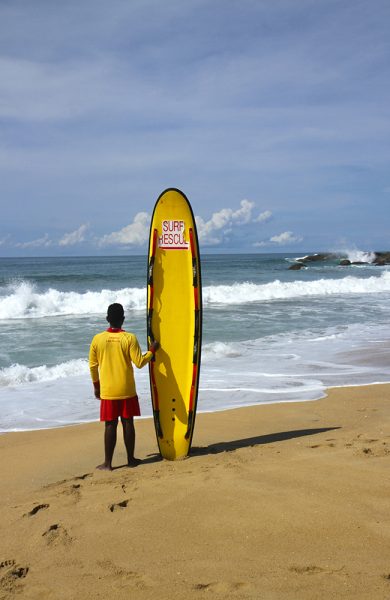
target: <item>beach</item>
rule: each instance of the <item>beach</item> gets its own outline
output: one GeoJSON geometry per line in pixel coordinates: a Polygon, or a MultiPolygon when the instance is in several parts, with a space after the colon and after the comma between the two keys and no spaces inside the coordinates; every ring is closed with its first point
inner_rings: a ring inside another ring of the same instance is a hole
{"type": "MultiPolygon", "coordinates": [[[[288,269],[296,263],[296,255],[277,254],[251,254],[203,255],[202,260],[203,325],[198,411],[209,412],[267,403],[321,399],[327,388],[388,382],[388,366],[390,362],[390,269],[370,263],[359,266],[344,267],[332,258],[315,261],[299,271],[288,269]]],[[[123,256],[119,257],[76,257],[0,259],[0,433],[52,428],[91,422],[98,418],[98,407],[91,389],[88,361],[89,344],[95,334],[105,329],[107,306],[113,302],[122,303],[126,312],[125,329],[136,334],[144,351],[146,347],[146,325],[145,256],[123,256]]],[[[136,370],[136,384],[143,417],[152,416],[148,369],[136,370]]]]}
{"type": "Polygon", "coordinates": [[[135,469],[126,468],[123,442],[119,435],[112,473],[95,470],[102,458],[103,427],[100,423],[0,435],[1,466],[0,598],[52,599],[97,598],[179,598],[334,599],[388,600],[390,596],[390,533],[389,510],[390,474],[390,384],[328,389],[326,398],[316,401],[269,404],[197,415],[192,453],[186,460],[173,462],[159,460],[152,419],[138,420],[136,454],[143,462],[135,469]]]}

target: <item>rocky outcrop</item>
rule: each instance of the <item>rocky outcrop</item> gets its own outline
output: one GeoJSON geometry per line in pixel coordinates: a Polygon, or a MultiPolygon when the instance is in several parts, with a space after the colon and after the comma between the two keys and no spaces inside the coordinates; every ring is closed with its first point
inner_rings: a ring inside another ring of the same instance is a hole
{"type": "Polygon", "coordinates": [[[373,263],[379,266],[381,266],[390,265],[390,252],[375,252],[375,258],[373,261],[373,263]]]}
{"type": "Polygon", "coordinates": [[[353,261],[341,255],[330,253],[317,253],[305,256],[301,258],[296,258],[294,264],[288,267],[291,270],[298,270],[313,263],[330,260],[339,260],[340,267],[341,266],[362,265],[373,264],[380,266],[390,265],[390,251],[373,252],[375,258],[371,262],[357,261],[353,261]]]}
{"type": "Polygon", "coordinates": [[[310,255],[300,258],[297,259],[297,262],[306,263],[322,261],[325,261],[333,258],[337,258],[337,256],[333,254],[312,254],[314,255],[310,255]]]}
{"type": "Polygon", "coordinates": [[[367,262],[361,261],[351,261],[348,259],[342,259],[339,264],[342,266],[358,265],[363,265],[372,264],[367,262]]]}

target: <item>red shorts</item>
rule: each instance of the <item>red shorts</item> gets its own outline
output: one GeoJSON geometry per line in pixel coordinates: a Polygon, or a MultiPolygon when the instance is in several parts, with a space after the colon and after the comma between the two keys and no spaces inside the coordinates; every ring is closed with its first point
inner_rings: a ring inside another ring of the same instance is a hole
{"type": "Polygon", "coordinates": [[[131,398],[122,400],[105,400],[101,399],[100,414],[100,421],[110,421],[118,419],[118,417],[129,418],[136,416],[140,416],[140,408],[137,395],[131,398]]]}

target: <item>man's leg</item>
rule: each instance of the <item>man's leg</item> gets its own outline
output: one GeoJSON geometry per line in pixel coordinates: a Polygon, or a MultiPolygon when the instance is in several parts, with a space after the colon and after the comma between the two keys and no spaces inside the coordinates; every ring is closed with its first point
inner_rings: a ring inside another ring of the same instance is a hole
{"type": "Polygon", "coordinates": [[[121,417],[123,429],[123,433],[124,441],[127,453],[128,462],[128,466],[135,466],[142,462],[134,457],[135,443],[135,432],[134,421],[133,417],[127,418],[121,417]]]}
{"type": "Polygon", "coordinates": [[[104,470],[112,470],[112,461],[114,450],[116,445],[117,437],[117,431],[118,419],[114,420],[105,422],[104,446],[105,452],[105,459],[104,463],[98,466],[97,469],[104,470]]]}

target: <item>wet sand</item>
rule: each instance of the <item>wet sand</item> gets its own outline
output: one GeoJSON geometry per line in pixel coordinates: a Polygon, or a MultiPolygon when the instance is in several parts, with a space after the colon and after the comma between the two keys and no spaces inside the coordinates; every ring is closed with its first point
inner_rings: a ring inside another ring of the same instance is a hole
{"type": "Polygon", "coordinates": [[[159,460],[152,420],[138,420],[136,454],[143,461],[137,468],[127,469],[123,441],[119,438],[112,472],[99,472],[94,467],[102,461],[103,427],[100,423],[50,430],[0,435],[1,468],[0,491],[0,598],[47,599],[190,599],[216,598],[282,600],[349,599],[390,600],[390,384],[328,390],[328,397],[319,401],[259,406],[197,416],[192,454],[188,460],[173,462],[159,460]]]}

